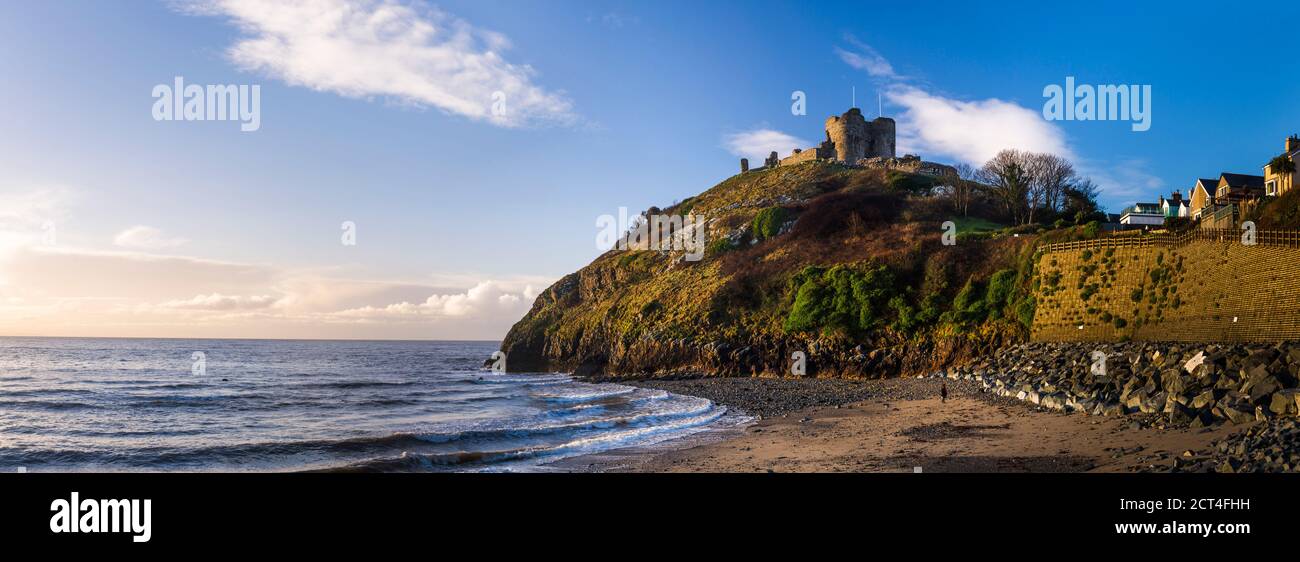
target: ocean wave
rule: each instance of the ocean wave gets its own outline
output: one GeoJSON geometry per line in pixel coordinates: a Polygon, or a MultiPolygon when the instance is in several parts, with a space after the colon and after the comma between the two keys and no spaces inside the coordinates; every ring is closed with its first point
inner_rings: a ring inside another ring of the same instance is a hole
{"type": "Polygon", "coordinates": [[[625,426],[651,425],[707,412],[720,408],[708,400],[695,398],[685,398],[681,407],[675,409],[667,408],[625,415],[606,416],[570,422],[554,423],[547,419],[528,424],[498,426],[499,422],[482,423],[475,427],[451,431],[409,433],[415,438],[431,443],[443,443],[466,440],[484,441],[501,438],[533,437],[543,435],[608,429],[625,426]]]}
{"type": "Polygon", "coordinates": [[[0,400],[0,408],[14,408],[35,409],[58,410],[97,409],[102,408],[101,405],[82,402],[70,401],[36,400],[0,400]]]}
{"type": "Polygon", "coordinates": [[[637,390],[637,388],[618,385],[608,385],[613,388],[601,388],[591,384],[592,388],[579,388],[569,392],[541,392],[533,394],[537,398],[554,402],[570,402],[591,401],[631,394],[637,390]]]}
{"type": "Polygon", "coordinates": [[[723,417],[726,412],[726,407],[717,407],[704,414],[680,419],[670,423],[634,428],[574,439],[557,444],[516,449],[422,453],[403,451],[399,457],[366,460],[335,469],[339,471],[378,472],[429,471],[472,464],[498,465],[512,461],[531,459],[557,460],[563,458],[629,446],[644,446],[689,435],[703,429],[723,417]]]}
{"type": "Polygon", "coordinates": [[[314,383],[307,383],[293,386],[298,386],[312,388],[355,389],[370,388],[381,388],[404,387],[417,384],[417,381],[340,381],[336,382],[314,383]]]}

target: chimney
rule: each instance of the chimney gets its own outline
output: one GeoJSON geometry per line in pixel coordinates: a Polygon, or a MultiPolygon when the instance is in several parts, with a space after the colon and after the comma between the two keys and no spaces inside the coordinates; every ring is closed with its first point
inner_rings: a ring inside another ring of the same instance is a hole
{"type": "Polygon", "coordinates": [[[1290,154],[1300,149],[1300,138],[1296,135],[1290,135],[1286,140],[1285,147],[1285,153],[1290,154]]]}

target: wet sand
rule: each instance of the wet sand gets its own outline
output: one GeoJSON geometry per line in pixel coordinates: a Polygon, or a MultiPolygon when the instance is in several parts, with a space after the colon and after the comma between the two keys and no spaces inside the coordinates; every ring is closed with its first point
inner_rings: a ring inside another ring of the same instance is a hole
{"type": "MultiPolygon", "coordinates": [[[[1167,468],[1186,451],[1208,454],[1209,442],[1245,427],[1228,425],[1210,429],[1161,429],[1137,427],[1129,417],[1108,418],[1048,411],[1027,403],[978,392],[972,385],[949,382],[950,396],[945,404],[938,396],[939,381],[930,378],[864,382],[861,392],[871,397],[836,406],[818,406],[767,416],[748,427],[678,448],[573,459],[564,469],[625,472],[916,472],[1119,472],[1167,468]]],[[[715,400],[744,410],[743,394],[770,395],[770,391],[745,391],[745,387],[761,387],[762,383],[733,383],[711,379],[720,389],[705,393],[697,383],[694,395],[732,395],[731,402],[715,400]]],[[[854,396],[837,386],[835,395],[854,396]]],[[[692,393],[682,387],[673,392],[692,393]]]]}

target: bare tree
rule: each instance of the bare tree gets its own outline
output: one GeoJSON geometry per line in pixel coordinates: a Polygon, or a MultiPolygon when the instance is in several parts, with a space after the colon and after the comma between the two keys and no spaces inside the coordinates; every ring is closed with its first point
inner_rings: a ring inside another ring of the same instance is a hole
{"type": "Polygon", "coordinates": [[[1072,164],[1064,158],[1053,154],[1040,153],[1031,155],[1032,169],[1036,191],[1041,193],[1043,208],[1054,213],[1060,211],[1064,202],[1064,190],[1078,180],[1076,172],[1072,164]]]}
{"type": "Polygon", "coordinates": [[[955,211],[964,216],[968,216],[969,208],[976,194],[979,184],[977,177],[977,171],[970,166],[964,163],[944,172],[941,178],[944,194],[950,199],[955,211]]]}
{"type": "Polygon", "coordinates": [[[1070,185],[1065,188],[1063,195],[1062,212],[1077,224],[1082,224],[1094,219],[1105,220],[1104,213],[1098,208],[1097,199],[1101,191],[1090,178],[1076,176],[1070,185]]]}
{"type": "Polygon", "coordinates": [[[1030,191],[1034,183],[1032,160],[1032,153],[1011,149],[1000,151],[979,170],[978,175],[992,198],[1000,204],[1011,220],[1017,224],[1024,224],[1032,220],[1030,191]]]}

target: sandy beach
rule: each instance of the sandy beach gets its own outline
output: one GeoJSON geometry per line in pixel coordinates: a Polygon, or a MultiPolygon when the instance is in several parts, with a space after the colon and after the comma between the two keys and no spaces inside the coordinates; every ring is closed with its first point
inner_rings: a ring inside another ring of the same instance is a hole
{"type": "Polygon", "coordinates": [[[1165,471],[1189,450],[1195,456],[1207,454],[1211,442],[1243,427],[1159,429],[1140,426],[1133,417],[1101,417],[1048,411],[1028,403],[979,392],[973,385],[950,381],[948,402],[941,401],[937,379],[900,379],[862,382],[754,379],[699,379],[679,381],[642,381],[635,384],[705,397],[762,417],[753,424],[728,435],[705,440],[683,448],[576,459],[565,465],[570,469],[622,472],[1003,472],[1128,472],[1142,470],[1165,471]],[[802,408],[781,408],[772,397],[794,391],[805,401],[832,403],[802,408]]]}

